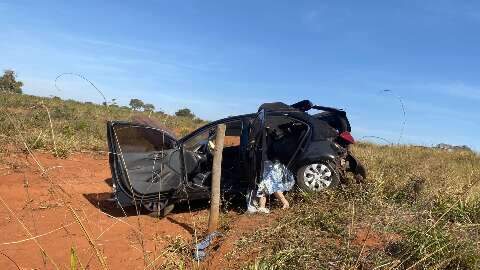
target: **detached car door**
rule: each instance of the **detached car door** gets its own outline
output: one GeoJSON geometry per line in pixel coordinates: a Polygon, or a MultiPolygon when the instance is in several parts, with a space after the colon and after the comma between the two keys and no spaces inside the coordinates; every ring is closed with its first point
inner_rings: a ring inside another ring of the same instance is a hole
{"type": "Polygon", "coordinates": [[[267,147],[266,139],[265,120],[266,114],[264,110],[261,110],[252,121],[249,128],[248,143],[247,147],[248,151],[247,165],[249,173],[249,189],[255,189],[263,174],[264,159],[266,159],[267,147]]]}
{"type": "Polygon", "coordinates": [[[108,144],[110,152],[109,159],[112,172],[112,179],[114,183],[114,189],[121,204],[124,205],[129,202],[132,204],[136,201],[142,202],[155,200],[159,200],[161,196],[169,196],[179,188],[182,182],[183,177],[182,168],[182,156],[176,140],[165,132],[155,128],[143,125],[124,122],[108,122],[107,127],[108,144]]]}

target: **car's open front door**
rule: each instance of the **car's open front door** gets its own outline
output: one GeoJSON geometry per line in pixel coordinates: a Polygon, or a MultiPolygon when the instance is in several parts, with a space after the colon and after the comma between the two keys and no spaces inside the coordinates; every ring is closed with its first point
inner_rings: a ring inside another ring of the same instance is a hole
{"type": "Polygon", "coordinates": [[[265,118],[266,115],[264,110],[260,110],[257,115],[252,121],[250,125],[249,133],[248,150],[248,158],[247,163],[249,174],[249,187],[251,190],[255,189],[261,178],[263,174],[263,164],[266,157],[267,145],[266,141],[265,118]]]}
{"type": "Polygon", "coordinates": [[[122,205],[137,203],[167,198],[159,198],[163,196],[168,196],[178,189],[182,181],[182,161],[180,149],[178,148],[176,140],[163,131],[152,127],[124,122],[108,122],[107,127],[108,144],[110,153],[109,158],[114,186],[117,197],[122,205]]]}

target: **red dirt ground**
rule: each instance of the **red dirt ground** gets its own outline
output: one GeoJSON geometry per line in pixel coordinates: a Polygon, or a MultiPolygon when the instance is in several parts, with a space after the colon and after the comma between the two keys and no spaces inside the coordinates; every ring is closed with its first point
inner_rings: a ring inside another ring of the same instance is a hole
{"type": "MultiPolygon", "coordinates": [[[[0,269],[56,269],[55,264],[61,269],[70,269],[71,249],[75,249],[79,261],[85,269],[102,269],[99,260],[80,225],[74,218],[72,210],[76,213],[96,247],[104,256],[109,269],[164,269],[165,258],[170,258],[170,263],[180,263],[174,252],[182,253],[188,257],[193,249],[194,234],[195,228],[199,239],[206,233],[208,215],[205,204],[195,206],[191,213],[187,208],[175,210],[164,219],[156,219],[144,214],[137,215],[135,209],[126,209],[125,213],[108,200],[111,195],[109,163],[106,155],[79,153],[64,159],[54,158],[51,154],[35,153],[39,163],[47,173],[42,174],[42,170],[31,156],[9,154],[7,158],[0,156],[0,269]]],[[[236,250],[235,242],[243,236],[268,225],[282,214],[282,210],[276,210],[270,215],[248,215],[230,211],[222,216],[227,222],[227,230],[222,237],[213,244],[207,259],[199,264],[190,260],[186,262],[186,268],[207,269],[224,269],[239,266],[239,261],[233,262],[226,256],[236,250]]],[[[359,230],[353,243],[369,249],[381,247],[383,241],[375,233],[369,233],[365,230],[359,230]]],[[[249,254],[244,262],[253,261],[257,254],[249,254]]],[[[174,269],[179,267],[174,264],[174,269]]]]}
{"type": "MultiPolygon", "coordinates": [[[[208,213],[204,206],[192,212],[179,210],[163,219],[157,219],[144,215],[136,215],[135,209],[127,209],[127,216],[111,202],[107,200],[110,196],[110,172],[107,156],[95,154],[75,154],[66,159],[53,158],[50,154],[35,153],[39,162],[47,172],[48,177],[41,174],[41,170],[32,157],[23,155],[11,156],[0,161],[0,232],[0,269],[17,269],[16,263],[21,269],[55,269],[54,263],[61,269],[70,269],[71,249],[74,248],[81,264],[88,269],[100,269],[101,265],[79,224],[75,219],[69,207],[71,205],[97,247],[104,255],[109,269],[153,269],[164,261],[166,247],[174,248],[173,242],[177,236],[185,243],[189,243],[188,247],[193,249],[193,221],[200,236],[204,234],[208,213]],[[151,265],[153,258],[158,259],[151,265]]],[[[241,215],[232,211],[226,214],[229,218],[229,230],[220,241],[220,248],[206,261],[194,268],[211,269],[222,269],[225,264],[224,256],[235,247],[234,242],[245,233],[252,232],[260,226],[266,225],[273,217],[241,215]]]]}
{"type": "MultiPolygon", "coordinates": [[[[45,154],[39,154],[38,158],[43,167],[49,169],[48,173],[52,181],[68,192],[72,196],[65,202],[56,198],[61,191],[52,187],[48,179],[41,176],[40,172],[31,158],[27,159],[32,165],[19,171],[1,176],[0,185],[0,196],[28,229],[32,235],[41,235],[60,228],[49,234],[36,239],[47,255],[61,268],[69,268],[71,248],[75,248],[83,266],[90,265],[91,270],[101,268],[84,234],[67,206],[70,202],[98,247],[105,254],[107,262],[111,269],[141,269],[145,268],[144,254],[151,256],[164,246],[166,241],[160,238],[166,235],[181,236],[188,241],[191,237],[189,232],[182,226],[183,219],[188,218],[184,213],[172,216],[177,223],[172,222],[171,219],[155,219],[145,215],[122,217],[121,213],[111,202],[105,201],[110,195],[111,188],[108,184],[110,173],[107,158],[83,154],[70,156],[67,160],[57,159],[45,154]],[[100,205],[110,209],[104,213],[96,207],[100,205]],[[120,217],[114,219],[106,214],[120,217]],[[139,242],[143,240],[144,249],[139,242]],[[137,230],[142,232],[137,235],[137,230]],[[155,239],[156,234],[160,239],[155,239]]],[[[3,204],[0,208],[0,250],[23,268],[54,269],[53,264],[46,258],[33,240],[15,243],[31,237],[3,204]]],[[[0,269],[16,269],[15,265],[5,256],[0,256],[0,269]]]]}

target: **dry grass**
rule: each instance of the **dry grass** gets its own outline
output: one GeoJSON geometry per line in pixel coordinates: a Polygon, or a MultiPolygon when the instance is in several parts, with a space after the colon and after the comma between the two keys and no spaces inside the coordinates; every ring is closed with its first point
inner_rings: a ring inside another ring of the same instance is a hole
{"type": "Polygon", "coordinates": [[[104,106],[86,102],[84,103],[72,100],[62,100],[58,98],[49,98],[0,92],[0,152],[8,151],[7,145],[11,145],[12,140],[20,141],[22,135],[30,149],[38,149],[50,151],[59,157],[67,157],[71,152],[86,151],[106,151],[106,132],[105,125],[108,120],[130,120],[138,114],[148,116],[163,124],[181,137],[207,122],[197,119],[193,120],[188,118],[173,116],[161,113],[150,113],[136,112],[126,107],[110,106],[104,106]]]}
{"type": "Polygon", "coordinates": [[[427,203],[435,203],[446,200],[461,200],[467,203],[479,200],[480,192],[480,158],[476,153],[468,151],[451,152],[414,146],[379,147],[362,143],[355,148],[355,152],[366,165],[369,170],[369,177],[374,184],[375,191],[380,196],[401,202],[412,200],[427,203]]]}
{"type": "Polygon", "coordinates": [[[478,269],[480,265],[480,200],[479,196],[480,176],[480,157],[473,152],[451,152],[412,146],[379,146],[368,144],[358,144],[354,150],[360,160],[365,162],[369,171],[369,183],[362,186],[357,185],[342,187],[341,189],[318,195],[297,194],[291,198],[295,201],[295,207],[271,227],[245,238],[237,244],[242,251],[238,257],[245,256],[251,252],[253,246],[260,251],[260,257],[242,267],[249,269],[478,269]],[[358,237],[367,234],[363,240],[358,237]]]}

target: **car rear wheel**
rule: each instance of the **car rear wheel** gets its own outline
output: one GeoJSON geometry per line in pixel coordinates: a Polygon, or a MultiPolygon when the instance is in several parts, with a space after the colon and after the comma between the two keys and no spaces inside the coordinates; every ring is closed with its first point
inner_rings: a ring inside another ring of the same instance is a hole
{"type": "Polygon", "coordinates": [[[149,202],[143,203],[143,205],[144,209],[148,211],[148,215],[153,217],[162,218],[169,214],[174,208],[174,204],[169,203],[168,200],[164,200],[166,201],[154,202],[149,202]]]}
{"type": "Polygon", "coordinates": [[[308,164],[300,168],[297,172],[297,184],[302,191],[309,192],[320,192],[333,187],[337,186],[339,183],[339,177],[337,172],[329,162],[325,161],[320,161],[314,163],[308,164]]]}

